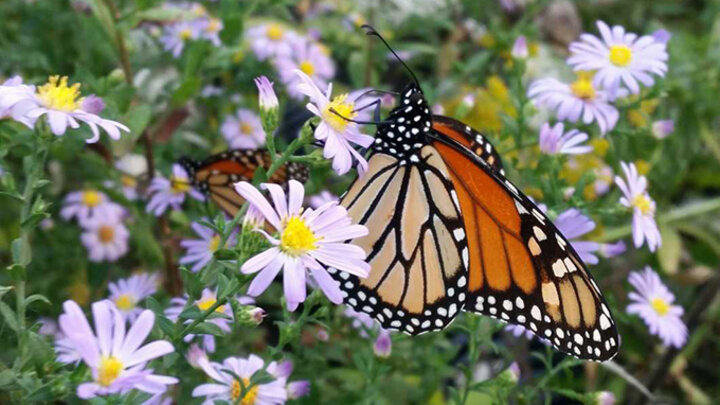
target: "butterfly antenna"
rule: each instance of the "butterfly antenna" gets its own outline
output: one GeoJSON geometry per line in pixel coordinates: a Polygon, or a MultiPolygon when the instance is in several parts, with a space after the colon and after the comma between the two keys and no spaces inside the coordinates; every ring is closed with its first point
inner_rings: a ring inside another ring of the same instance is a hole
{"type": "Polygon", "coordinates": [[[420,87],[419,81],[416,76],[406,63],[402,60],[383,37],[371,26],[367,24],[365,24],[361,27],[366,30],[366,35],[371,36],[375,36],[381,40],[382,42],[394,56],[397,60],[406,69],[413,79],[416,85],[420,87]]]}

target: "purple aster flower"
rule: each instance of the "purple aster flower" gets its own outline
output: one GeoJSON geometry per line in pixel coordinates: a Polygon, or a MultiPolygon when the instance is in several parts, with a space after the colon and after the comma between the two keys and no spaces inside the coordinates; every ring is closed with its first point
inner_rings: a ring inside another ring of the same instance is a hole
{"type": "Polygon", "coordinates": [[[70,192],[65,198],[63,202],[63,207],[60,212],[60,216],[65,220],[69,220],[76,218],[81,226],[85,226],[90,221],[96,218],[102,218],[108,220],[114,219],[119,221],[125,214],[125,210],[119,205],[110,201],[108,197],[102,192],[92,189],[87,189],[83,191],[70,192]]]}
{"type": "Polygon", "coordinates": [[[252,354],[247,358],[231,357],[224,360],[222,364],[204,361],[200,363],[202,370],[215,382],[199,385],[192,392],[192,397],[205,397],[205,404],[212,404],[216,401],[225,401],[231,403],[272,405],[285,403],[287,399],[286,380],[282,378],[278,378],[272,381],[249,386],[253,375],[259,371],[264,369],[272,374],[272,370],[276,367],[276,363],[271,361],[266,368],[265,363],[259,356],[252,354]],[[251,387],[244,391],[244,397],[242,387],[251,387]]]}
{"type": "MultiPolygon", "coordinates": [[[[296,399],[306,395],[309,393],[310,386],[309,381],[303,380],[300,381],[288,382],[286,387],[288,394],[288,399],[296,399]]],[[[269,366],[268,371],[279,380],[287,381],[290,377],[293,371],[293,365],[291,361],[285,360],[275,365],[275,367],[269,366]]]]}
{"type": "Polygon", "coordinates": [[[317,43],[302,38],[292,42],[292,46],[293,52],[287,55],[279,56],[274,63],[282,81],[286,87],[288,94],[295,99],[302,99],[304,93],[300,89],[298,85],[304,80],[295,73],[296,69],[300,71],[311,78],[313,83],[317,83],[319,87],[326,87],[329,81],[335,75],[335,66],[326,49],[317,43]]]}
{"type": "Polygon", "coordinates": [[[172,54],[174,58],[179,58],[182,53],[187,41],[199,38],[203,25],[193,21],[180,21],[166,26],[163,35],[160,39],[164,49],[172,54]]]}
{"type": "Polygon", "coordinates": [[[219,35],[220,32],[224,27],[222,20],[212,17],[207,18],[199,20],[200,28],[200,37],[209,41],[216,47],[221,47],[221,41],[219,35]]]}
{"type": "Polygon", "coordinates": [[[526,37],[521,35],[515,40],[512,48],[511,55],[516,59],[526,59],[529,55],[526,37]]]}
{"type": "Polygon", "coordinates": [[[655,41],[659,43],[666,44],[670,41],[672,35],[668,30],[662,29],[658,29],[651,34],[655,41]]]}
{"type": "Polygon", "coordinates": [[[658,139],[663,139],[674,132],[674,120],[661,120],[655,121],[652,125],[652,135],[658,139]]]}
{"type": "Polygon", "coordinates": [[[531,84],[527,96],[532,99],[535,105],[544,107],[554,110],[558,119],[576,122],[581,119],[586,125],[596,121],[602,134],[614,128],[619,118],[618,110],[610,104],[607,93],[596,88],[592,81],[592,73],[584,72],[578,72],[578,79],[570,85],[552,78],[539,79],[531,84]]]}
{"type": "Polygon", "coordinates": [[[64,364],[72,364],[77,365],[82,359],[80,352],[75,345],[74,341],[69,338],[62,332],[57,332],[53,340],[54,348],[57,361],[64,364]]]}
{"type": "Polygon", "coordinates": [[[206,351],[197,344],[193,342],[188,349],[186,356],[187,361],[192,367],[197,369],[201,368],[200,364],[204,361],[208,361],[208,357],[206,351]]]}
{"type": "Polygon", "coordinates": [[[61,329],[79,352],[83,361],[91,369],[92,381],[80,384],[77,389],[77,395],[82,399],[89,399],[100,395],[123,394],[133,389],[137,389],[152,394],[165,392],[168,385],[178,383],[177,378],[153,374],[153,369],[146,369],[147,362],[175,351],[170,342],[161,340],[142,345],[153,328],[155,317],[152,311],[148,310],[143,311],[127,331],[125,321],[119,311],[110,303],[106,301],[95,302],[92,306],[95,328],[94,333],[80,307],[73,301],[67,301],[63,304],[64,312],[58,319],[61,329]]]}
{"type": "MultiPolygon", "coordinates": [[[[218,314],[223,316],[210,319],[206,321],[214,324],[219,327],[222,332],[229,333],[231,329],[230,324],[233,319],[233,314],[231,306],[227,303],[218,307],[215,311],[218,314]]],[[[165,316],[173,322],[177,322],[180,315],[188,304],[189,297],[186,295],[180,299],[180,297],[172,298],[169,306],[165,311],[165,316]]],[[[214,305],[217,301],[217,295],[215,291],[205,288],[202,292],[201,297],[193,303],[199,310],[204,312],[214,305]]],[[[213,335],[207,334],[202,336],[202,348],[212,354],[215,350],[215,339],[213,335]]],[[[195,334],[187,334],[184,339],[185,342],[191,342],[196,336],[195,334]]],[[[190,324],[193,320],[187,319],[183,323],[190,324]]]]}
{"type": "Polygon", "coordinates": [[[113,262],[125,255],[128,251],[128,246],[129,232],[119,218],[107,217],[95,217],[88,221],[83,225],[84,231],[81,236],[81,241],[88,251],[89,261],[96,262],[106,261],[113,262]]]}
{"type": "Polygon", "coordinates": [[[615,182],[622,192],[623,196],[620,199],[620,203],[624,206],[633,209],[633,240],[636,248],[641,247],[646,242],[651,252],[654,252],[657,247],[661,245],[661,236],[654,218],[655,214],[655,203],[647,192],[647,179],[643,176],[639,175],[635,164],[622,162],[620,163],[625,174],[626,180],[616,175],[615,182]]]}
{"type": "Polygon", "coordinates": [[[339,203],[339,199],[336,195],[326,190],[324,190],[319,193],[309,197],[309,204],[314,210],[329,202],[334,202],[339,203]]]}
{"type": "Polygon", "coordinates": [[[571,54],[567,62],[577,71],[596,71],[593,79],[595,87],[602,87],[608,91],[612,100],[616,95],[622,82],[634,95],[640,92],[639,82],[646,86],[652,86],[654,82],[653,75],[663,77],[667,71],[667,62],[668,56],[665,43],[658,42],[651,36],[639,36],[633,33],[627,33],[623,27],[618,25],[611,28],[602,21],[597,21],[597,25],[601,34],[602,39],[588,33],[581,35],[581,41],[571,43],[569,47],[571,54]]]}
{"type": "Polygon", "coordinates": [[[133,322],[142,311],[142,308],[138,307],[139,303],[156,292],[159,281],[156,274],[145,273],[141,273],[132,276],[126,279],[121,279],[116,282],[109,283],[108,288],[110,292],[109,300],[113,302],[124,318],[133,322]]]}
{"type": "Polygon", "coordinates": [[[40,87],[34,88],[18,86],[10,87],[0,86],[0,111],[9,109],[13,118],[21,122],[34,122],[42,116],[46,116],[51,132],[58,136],[63,135],[69,127],[73,129],[79,128],[81,121],[89,126],[93,136],[85,141],[89,143],[98,142],[101,128],[114,140],[120,139],[121,131],[129,133],[129,128],[118,122],[101,118],[96,114],[84,110],[79,83],[68,86],[68,77],[50,76],[48,82],[40,87]],[[27,91],[31,89],[35,92],[27,91]]]}
{"type": "Polygon", "coordinates": [[[260,296],[283,268],[283,283],[288,309],[294,311],[306,297],[306,275],[307,271],[331,302],[338,304],[342,302],[342,296],[338,282],[329,275],[326,266],[362,277],[367,277],[370,267],[365,260],[365,253],[360,247],[344,242],[348,240],[367,235],[367,228],[360,225],[352,224],[346,209],[332,202],[328,203],[317,209],[303,208],[304,188],[300,182],[291,179],[287,195],[280,185],[265,183],[260,187],[269,192],[273,201],[274,209],[257,189],[248,182],[240,182],[235,184],[236,191],[251,204],[257,207],[263,214],[266,220],[280,235],[279,240],[263,232],[271,244],[271,248],[249,259],[243,264],[241,271],[246,274],[259,272],[250,285],[248,291],[249,296],[260,296]]]}
{"type": "Polygon", "coordinates": [[[250,110],[244,109],[238,109],[234,115],[227,115],[222,124],[220,130],[231,149],[257,149],[265,144],[266,137],[260,118],[250,110]]]}
{"type": "Polygon", "coordinates": [[[594,147],[582,144],[589,139],[587,134],[574,129],[564,134],[564,125],[561,121],[551,127],[548,123],[543,124],[540,131],[539,138],[539,144],[541,151],[549,155],[562,154],[568,154],[575,155],[589,153],[594,147]]]}
{"type": "Polygon", "coordinates": [[[533,338],[537,338],[541,343],[547,346],[551,346],[551,342],[546,339],[536,335],[528,329],[520,325],[512,325],[510,324],[505,327],[505,331],[511,333],[514,337],[518,338],[522,336],[528,340],[532,340],[533,338]]]}
{"type": "Polygon", "coordinates": [[[147,205],[146,211],[151,212],[156,216],[160,216],[169,208],[179,210],[181,205],[185,200],[186,193],[200,201],[204,201],[204,196],[192,187],[189,176],[180,164],[174,164],[172,168],[173,173],[169,180],[163,177],[159,176],[154,177],[148,189],[148,193],[151,197],[147,205]]]}
{"type": "Polygon", "coordinates": [[[292,52],[292,43],[298,36],[295,32],[277,23],[269,23],[256,26],[248,29],[245,36],[250,42],[251,49],[257,58],[262,61],[273,58],[283,56],[289,56],[292,52]]]}
{"type": "MultiPolygon", "coordinates": [[[[221,238],[221,236],[205,226],[198,222],[192,222],[191,227],[201,239],[185,239],[180,242],[181,246],[186,249],[186,254],[180,260],[180,264],[185,265],[193,264],[191,270],[195,273],[205,266],[212,260],[214,252],[218,249],[221,238]]],[[[236,231],[232,232],[226,243],[227,246],[234,246],[236,242],[236,231]]]]}
{"type": "Polygon", "coordinates": [[[386,358],[390,356],[392,347],[392,340],[389,331],[381,329],[375,342],[374,341],[373,350],[375,356],[382,358],[386,358]]]}
{"type": "Polygon", "coordinates": [[[32,98],[36,90],[35,86],[23,84],[23,79],[19,76],[13,76],[5,81],[0,87],[0,119],[12,119],[21,123],[31,129],[34,128],[35,119],[24,116],[18,112],[17,114],[13,114],[13,107],[22,101],[32,98]]]}
{"type": "Polygon", "coordinates": [[[587,241],[580,241],[576,239],[594,230],[596,226],[595,222],[575,208],[571,208],[559,214],[554,223],[561,232],[569,241],[580,257],[585,263],[592,264],[596,264],[600,261],[594,253],[600,249],[600,244],[595,242],[587,241]]]}
{"type": "Polygon", "coordinates": [[[364,157],[355,150],[351,144],[355,144],[365,148],[369,147],[373,142],[373,138],[360,132],[357,123],[348,121],[344,118],[355,118],[357,114],[354,110],[356,100],[349,98],[347,94],[341,94],[331,100],[332,90],[332,84],[328,85],[327,91],[324,95],[310,77],[300,71],[294,71],[303,81],[297,87],[300,92],[311,98],[306,107],[315,115],[321,118],[321,122],[317,127],[314,134],[315,138],[325,143],[323,153],[324,157],[332,160],[332,167],[340,175],[347,173],[352,167],[353,159],[358,162],[358,170],[361,174],[368,170],[368,164],[364,157]]]}
{"type": "Polygon", "coordinates": [[[679,348],[683,346],[687,340],[688,330],[681,318],[684,312],[681,306],[673,305],[675,298],[668,288],[663,284],[660,278],[649,266],[642,271],[631,272],[628,281],[637,290],[629,293],[629,298],[632,302],[627,308],[627,313],[639,315],[647,325],[651,334],[659,336],[664,345],[679,348]]]}

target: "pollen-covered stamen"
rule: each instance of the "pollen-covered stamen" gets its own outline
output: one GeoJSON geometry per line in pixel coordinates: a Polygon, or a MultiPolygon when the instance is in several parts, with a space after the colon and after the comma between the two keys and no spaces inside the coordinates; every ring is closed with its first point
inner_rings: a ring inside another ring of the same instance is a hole
{"type": "Polygon", "coordinates": [[[593,100],[596,96],[596,92],[594,87],[592,83],[592,79],[595,73],[590,72],[581,71],[577,73],[577,80],[571,84],[571,91],[575,96],[584,100],[593,100]]]}
{"type": "Polygon", "coordinates": [[[307,225],[301,217],[297,216],[292,216],[287,221],[280,239],[280,249],[287,254],[291,256],[297,257],[317,248],[316,243],[320,240],[307,225]]]}
{"type": "Polygon", "coordinates": [[[619,67],[625,67],[629,65],[632,59],[632,50],[626,45],[614,45],[610,47],[609,58],[612,64],[619,67]]]}
{"type": "Polygon", "coordinates": [[[212,252],[215,252],[219,247],[220,243],[220,239],[221,239],[219,235],[214,235],[210,240],[208,245],[208,249],[212,252]]]}
{"type": "Polygon", "coordinates": [[[337,96],[329,103],[325,107],[322,112],[322,119],[335,130],[339,132],[343,132],[352,119],[353,119],[357,116],[357,112],[354,111],[354,102],[345,102],[349,94],[342,94],[337,96]]]}
{"type": "Polygon", "coordinates": [[[661,316],[665,316],[668,312],[670,308],[670,304],[666,301],[660,298],[653,298],[651,301],[651,305],[657,314],[661,316]]]}
{"type": "Polygon", "coordinates": [[[101,243],[109,243],[113,241],[114,239],[115,231],[113,227],[108,225],[103,225],[105,226],[101,226],[98,230],[98,237],[101,243]]]}
{"type": "Polygon", "coordinates": [[[314,64],[310,61],[308,60],[304,60],[306,61],[301,62],[299,66],[299,68],[301,71],[309,76],[312,76],[315,72],[315,68],[314,64]]]}
{"type": "MultiPolygon", "coordinates": [[[[216,304],[217,300],[215,296],[210,296],[196,302],[197,307],[202,311],[206,311],[214,305],[216,304]]],[[[215,310],[215,312],[224,313],[225,309],[223,305],[219,305],[215,310]]]]}
{"type": "Polygon", "coordinates": [[[170,178],[171,187],[171,191],[175,194],[187,193],[190,189],[190,185],[187,180],[187,179],[174,176],[170,178]]]}
{"type": "Polygon", "coordinates": [[[101,358],[97,373],[98,373],[97,380],[98,384],[105,387],[109,386],[118,378],[124,367],[121,361],[116,357],[112,356],[110,357],[103,357],[101,358]]]}
{"type": "Polygon", "coordinates": [[[91,208],[97,206],[102,202],[102,198],[101,194],[93,190],[87,190],[82,193],[82,197],[81,197],[83,205],[91,208]]]}
{"type": "Polygon", "coordinates": [[[231,398],[234,404],[239,399],[242,393],[242,388],[244,386],[246,390],[239,403],[242,405],[254,405],[258,394],[259,386],[255,385],[249,389],[246,388],[250,386],[250,380],[246,378],[242,378],[242,386],[238,380],[233,380],[231,387],[231,398]]]}
{"type": "Polygon", "coordinates": [[[631,202],[632,206],[638,208],[641,213],[646,216],[649,215],[653,215],[655,210],[654,204],[647,194],[639,194],[635,196],[631,202]]]}
{"type": "Polygon", "coordinates": [[[135,303],[135,301],[131,295],[127,294],[122,294],[115,299],[115,303],[118,309],[125,311],[132,309],[135,307],[134,301],[135,303]]]}
{"type": "Polygon", "coordinates": [[[276,24],[269,24],[266,30],[266,34],[268,38],[274,41],[278,41],[282,39],[284,34],[284,30],[280,25],[276,24]]]}
{"type": "Polygon", "coordinates": [[[42,86],[37,89],[37,95],[45,107],[50,109],[69,112],[79,109],[82,102],[80,95],[80,84],[78,83],[68,86],[68,78],[65,76],[61,77],[56,75],[49,77],[48,83],[42,86]]]}

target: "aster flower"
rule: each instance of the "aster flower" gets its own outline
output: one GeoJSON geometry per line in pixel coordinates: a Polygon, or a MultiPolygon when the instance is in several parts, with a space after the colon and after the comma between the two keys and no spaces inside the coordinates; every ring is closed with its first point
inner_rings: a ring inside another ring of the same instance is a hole
{"type": "Polygon", "coordinates": [[[599,262],[598,258],[595,254],[600,248],[600,244],[596,242],[576,240],[580,237],[594,230],[596,226],[595,222],[575,208],[571,208],[560,213],[554,221],[554,223],[558,229],[569,241],[582,260],[586,263],[591,264],[596,264],[599,262]]]}
{"type": "Polygon", "coordinates": [[[684,312],[681,306],[673,305],[675,297],[663,283],[657,273],[653,271],[649,266],[642,271],[631,272],[628,281],[637,290],[629,293],[629,298],[632,302],[627,308],[627,313],[639,315],[649,328],[651,334],[659,336],[664,345],[679,348],[685,344],[688,333],[687,328],[681,318],[684,312]]]}
{"type": "Polygon", "coordinates": [[[192,21],[182,21],[166,26],[163,35],[160,39],[161,44],[166,51],[170,52],[174,58],[179,58],[183,51],[187,41],[199,38],[202,31],[202,26],[196,22],[192,21]]]}
{"type": "Polygon", "coordinates": [[[70,220],[75,217],[83,227],[90,221],[96,218],[103,218],[109,220],[113,219],[120,220],[125,214],[125,210],[119,205],[113,202],[103,193],[94,189],[88,189],[81,191],[71,192],[65,198],[63,202],[63,207],[60,212],[60,216],[65,220],[70,220]]]}
{"type": "Polygon", "coordinates": [[[220,32],[224,27],[222,20],[212,17],[208,17],[210,18],[205,18],[200,21],[200,37],[209,41],[216,47],[221,47],[221,41],[219,35],[220,32]]]}
{"type": "Polygon", "coordinates": [[[526,37],[522,35],[515,39],[511,52],[512,57],[516,59],[527,59],[529,54],[526,37]]]}
{"type": "Polygon", "coordinates": [[[108,288],[110,292],[109,300],[113,302],[124,318],[133,322],[142,311],[138,306],[139,303],[156,292],[159,280],[156,274],[142,273],[131,276],[128,278],[109,283],[108,288]]]}
{"type": "Polygon", "coordinates": [[[81,241],[88,251],[88,256],[91,261],[96,262],[107,261],[112,262],[117,260],[128,252],[128,246],[129,232],[119,218],[107,217],[95,217],[88,221],[83,225],[84,231],[81,236],[81,241]]]}
{"type": "MultiPolygon", "coordinates": [[[[228,333],[231,329],[230,324],[233,318],[232,308],[229,304],[225,304],[218,307],[215,311],[217,314],[224,315],[224,317],[215,317],[206,321],[214,324],[219,327],[221,331],[228,333]]],[[[172,298],[170,302],[170,306],[165,310],[165,316],[175,323],[179,320],[179,316],[183,311],[187,305],[189,297],[186,295],[180,299],[180,297],[172,298]]],[[[215,291],[205,288],[202,292],[201,297],[193,303],[199,310],[204,312],[213,306],[217,301],[217,295],[215,291]]],[[[202,336],[202,348],[212,354],[215,350],[215,340],[214,335],[206,334],[202,336]]],[[[196,336],[195,334],[187,334],[184,339],[185,342],[191,342],[196,336]]],[[[187,319],[184,324],[189,324],[193,320],[187,319]]],[[[242,304],[244,301],[238,300],[242,304]]]]}
{"type": "Polygon", "coordinates": [[[27,88],[21,91],[15,91],[11,94],[5,95],[0,94],[0,110],[9,109],[14,119],[23,122],[23,120],[34,122],[42,116],[46,116],[52,133],[58,136],[63,135],[69,127],[74,129],[79,128],[79,122],[83,122],[90,127],[93,136],[85,141],[89,143],[98,142],[100,135],[99,129],[103,129],[112,139],[120,139],[121,131],[129,132],[129,128],[118,122],[101,118],[96,114],[91,113],[83,109],[84,100],[81,96],[79,82],[68,87],[68,77],[50,76],[47,83],[34,89],[34,93],[27,92],[27,88]]]}
{"type": "Polygon", "coordinates": [[[674,132],[674,120],[661,120],[655,121],[652,125],[652,133],[655,138],[659,139],[663,139],[674,132]]]}
{"type": "Polygon", "coordinates": [[[12,107],[20,101],[25,99],[32,98],[35,92],[35,86],[23,84],[23,79],[19,76],[13,76],[5,81],[0,87],[0,119],[13,119],[23,124],[29,128],[34,128],[35,119],[33,119],[21,115],[13,116],[13,111],[12,107]]]}
{"type": "Polygon", "coordinates": [[[96,96],[95,94],[91,94],[82,100],[81,109],[91,114],[100,114],[105,108],[105,104],[104,100],[100,97],[96,96]]]}
{"type": "Polygon", "coordinates": [[[291,41],[292,51],[290,54],[278,56],[274,62],[275,67],[290,96],[297,99],[302,99],[303,93],[299,90],[298,85],[303,80],[294,73],[298,69],[312,79],[312,83],[316,83],[321,87],[325,87],[335,74],[335,67],[325,48],[316,43],[304,38],[291,41]]]}
{"type": "Polygon", "coordinates": [[[598,405],[613,405],[616,403],[616,399],[613,393],[608,391],[603,391],[595,393],[595,404],[598,405]]]}
{"type": "Polygon", "coordinates": [[[66,364],[78,364],[82,359],[82,357],[74,342],[66,336],[62,332],[58,331],[54,337],[54,348],[56,355],[56,360],[61,363],[66,364]]]}
{"type": "MultiPolygon", "coordinates": [[[[222,364],[204,361],[200,363],[203,371],[216,382],[199,385],[192,392],[192,397],[205,397],[204,405],[211,405],[218,401],[226,401],[230,403],[274,405],[285,403],[287,399],[286,382],[282,377],[266,383],[249,385],[254,374],[263,369],[265,365],[264,361],[252,353],[248,358],[230,357],[224,360],[222,364]]],[[[264,369],[271,373],[277,367],[277,363],[272,362],[264,369]]]]}
{"type": "Polygon", "coordinates": [[[259,97],[259,104],[261,111],[265,112],[269,112],[275,110],[279,107],[279,102],[277,97],[273,88],[274,83],[269,80],[266,76],[260,76],[256,78],[255,77],[254,81],[258,89],[259,97]]]}
{"type": "MultiPolygon", "coordinates": [[[[193,264],[191,269],[194,273],[200,270],[212,260],[214,252],[218,249],[221,238],[221,236],[205,226],[198,222],[192,222],[191,227],[201,239],[185,239],[180,242],[180,245],[187,250],[185,255],[180,260],[180,264],[185,265],[193,264]]],[[[226,244],[233,247],[236,242],[236,232],[233,232],[227,240],[226,244]]]]}
{"type": "Polygon", "coordinates": [[[221,132],[231,149],[257,149],[265,144],[266,136],[260,118],[250,110],[244,109],[238,109],[236,113],[225,117],[220,129],[221,132]]]}
{"type": "Polygon", "coordinates": [[[541,151],[549,155],[562,154],[572,154],[570,155],[584,154],[592,151],[593,147],[588,145],[581,144],[589,139],[587,134],[574,129],[564,134],[564,125],[561,121],[551,127],[548,123],[543,124],[540,131],[539,138],[539,144],[541,151]]]}
{"type": "Polygon", "coordinates": [[[324,190],[319,193],[309,197],[309,206],[315,209],[329,202],[335,202],[339,203],[339,199],[336,195],[326,190],[324,190]]]}
{"type": "Polygon", "coordinates": [[[152,394],[165,392],[168,385],[178,383],[176,378],[153,374],[153,370],[145,367],[150,360],[161,357],[174,351],[172,344],[166,341],[154,341],[143,346],[142,342],[146,339],[153,327],[155,318],[151,310],[144,310],[126,333],[125,322],[117,309],[107,301],[96,302],[92,306],[95,328],[94,333],[80,307],[73,301],[66,301],[63,306],[64,312],[58,319],[62,331],[72,342],[79,352],[84,363],[91,369],[93,381],[80,384],[77,389],[77,395],[82,399],[87,399],[102,395],[125,393],[133,389],[137,389],[152,394]]]}
{"type": "Polygon", "coordinates": [[[315,138],[325,143],[323,154],[325,158],[332,159],[332,167],[340,175],[347,173],[352,166],[353,156],[358,163],[358,170],[362,173],[368,169],[367,161],[350,144],[356,144],[364,148],[369,147],[373,141],[372,137],[360,133],[358,125],[342,118],[355,118],[357,114],[353,111],[355,106],[355,100],[348,98],[347,93],[337,96],[331,100],[332,84],[328,85],[327,93],[323,94],[309,76],[299,70],[294,71],[300,77],[301,82],[297,87],[300,92],[310,98],[307,108],[315,115],[322,119],[314,134],[315,138]]]}
{"type": "Polygon", "coordinates": [[[191,186],[191,181],[187,172],[178,164],[174,164],[172,168],[172,175],[169,180],[163,177],[159,176],[154,177],[148,189],[148,193],[151,197],[146,207],[146,212],[151,212],[156,216],[160,216],[169,208],[179,210],[181,205],[185,200],[186,193],[200,201],[204,201],[204,196],[191,186]]]}
{"type": "Polygon", "coordinates": [[[376,340],[375,341],[373,347],[373,351],[376,356],[382,358],[386,358],[390,356],[392,347],[392,340],[390,334],[390,332],[384,329],[381,329],[376,340]]]}
{"type": "Polygon", "coordinates": [[[576,122],[581,119],[586,125],[596,121],[602,134],[614,128],[619,118],[618,110],[610,104],[607,93],[595,87],[592,81],[592,74],[587,72],[578,72],[578,79],[570,85],[552,78],[539,79],[531,84],[527,96],[532,99],[535,105],[545,107],[556,111],[557,118],[561,120],[567,120],[571,122],[576,122]]]}
{"type": "Polygon", "coordinates": [[[286,360],[279,363],[274,367],[271,367],[272,363],[268,368],[270,373],[279,380],[283,380],[287,382],[286,391],[287,389],[288,399],[297,399],[308,394],[310,389],[310,381],[304,380],[289,382],[288,381],[293,370],[293,366],[292,361],[286,360]]]}
{"type": "Polygon", "coordinates": [[[201,368],[200,364],[204,361],[208,361],[208,357],[206,351],[197,344],[195,342],[189,346],[186,356],[187,361],[192,367],[197,369],[201,368]]]}
{"type": "Polygon", "coordinates": [[[639,93],[640,89],[639,82],[646,86],[651,86],[654,82],[653,75],[663,77],[667,71],[667,62],[668,56],[665,43],[656,41],[652,36],[639,36],[633,33],[627,33],[623,27],[618,25],[611,28],[601,20],[596,22],[602,38],[586,33],[581,35],[581,41],[571,43],[569,47],[571,54],[567,61],[577,71],[596,71],[593,81],[596,87],[602,87],[610,92],[611,98],[615,97],[617,89],[623,84],[634,94],[639,93]]]}
{"type": "Polygon", "coordinates": [[[505,326],[504,330],[512,334],[515,338],[523,337],[528,340],[535,338],[543,344],[547,346],[551,346],[551,342],[546,339],[536,335],[528,329],[521,325],[515,325],[509,324],[505,326]]]}
{"type": "Polygon", "coordinates": [[[277,23],[269,23],[256,26],[248,29],[245,36],[250,42],[251,49],[257,58],[262,61],[279,56],[284,56],[292,54],[291,42],[297,38],[297,34],[293,31],[277,23]]]}
{"type": "Polygon", "coordinates": [[[367,228],[361,225],[352,224],[346,209],[331,201],[317,209],[303,209],[304,188],[300,182],[291,179],[287,196],[280,185],[265,183],[261,187],[270,193],[275,207],[274,209],[259,191],[248,182],[240,182],[235,184],[236,191],[251,204],[260,210],[269,224],[279,233],[279,240],[265,233],[264,234],[273,247],[249,259],[243,264],[241,271],[246,274],[260,272],[253,280],[248,290],[248,295],[257,296],[264,291],[283,268],[284,290],[288,308],[292,311],[306,298],[306,271],[309,271],[313,279],[332,302],[338,304],[343,301],[338,282],[331,278],[325,266],[332,267],[364,278],[368,275],[370,267],[365,260],[365,252],[359,247],[344,242],[368,234],[367,228]]]}
{"type": "Polygon", "coordinates": [[[664,29],[658,29],[651,34],[655,41],[659,43],[666,44],[671,40],[672,34],[668,31],[664,29]]]}
{"type": "Polygon", "coordinates": [[[639,175],[636,167],[634,163],[620,162],[625,175],[625,180],[619,176],[615,176],[615,182],[622,192],[623,196],[620,199],[620,203],[624,206],[633,209],[633,222],[632,226],[634,246],[637,248],[641,247],[646,241],[651,252],[654,252],[657,247],[661,245],[661,236],[654,218],[655,214],[655,203],[647,191],[647,179],[643,176],[639,175]]]}

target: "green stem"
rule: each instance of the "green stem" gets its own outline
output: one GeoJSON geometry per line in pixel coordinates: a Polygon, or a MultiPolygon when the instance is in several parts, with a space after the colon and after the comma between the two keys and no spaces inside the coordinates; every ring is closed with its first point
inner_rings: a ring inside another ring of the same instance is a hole
{"type": "Polygon", "coordinates": [[[477,325],[479,321],[478,317],[472,316],[467,317],[468,325],[468,339],[469,343],[468,350],[468,363],[465,372],[465,385],[463,391],[462,400],[461,404],[466,404],[470,393],[470,388],[472,384],[474,363],[477,357],[478,338],[477,325]]]}
{"type": "MultiPolygon", "coordinates": [[[[720,197],[696,203],[692,203],[673,209],[662,215],[658,216],[657,222],[665,225],[699,216],[705,214],[720,210],[720,197]]],[[[629,236],[632,232],[632,225],[624,225],[617,227],[607,229],[604,234],[597,239],[598,242],[608,242],[617,240],[629,236]]]]}

